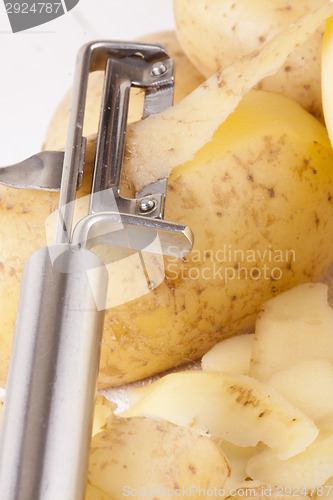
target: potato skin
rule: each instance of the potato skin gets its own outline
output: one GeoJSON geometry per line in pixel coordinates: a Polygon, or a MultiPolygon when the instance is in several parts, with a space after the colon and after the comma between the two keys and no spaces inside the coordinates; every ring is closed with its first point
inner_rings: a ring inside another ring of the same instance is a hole
{"type": "Polygon", "coordinates": [[[193,488],[191,498],[199,498],[199,493],[195,494],[195,490],[213,488],[221,489],[229,473],[229,466],[222,452],[216,443],[207,437],[202,436],[190,429],[173,424],[162,419],[144,417],[122,418],[118,417],[113,420],[111,425],[104,431],[96,435],[92,441],[88,477],[88,486],[86,500],[97,500],[107,498],[117,500],[129,495],[131,491],[146,490],[145,499],[164,498],[163,492],[159,493],[159,489],[164,488],[168,490],[179,490],[193,488]]]}
{"type": "MultiPolygon", "coordinates": [[[[309,0],[272,0],[265,2],[258,0],[202,0],[174,0],[174,8],[178,38],[185,53],[193,63],[207,78],[222,68],[228,66],[244,55],[256,50],[282,30],[307,13],[325,3],[325,0],[317,0],[313,2],[309,0]]],[[[275,74],[264,79],[259,85],[259,89],[275,91],[294,99],[307,110],[323,122],[321,98],[321,49],[324,25],[309,37],[308,41],[295,50],[289,57],[281,69],[275,74]]]]}
{"type": "Polygon", "coordinates": [[[188,224],[194,232],[195,242],[192,253],[180,261],[171,258],[165,259],[166,278],[157,289],[119,309],[115,308],[106,315],[106,326],[115,336],[115,340],[105,337],[101,365],[100,381],[104,386],[117,380],[121,383],[134,379],[136,371],[148,375],[202,355],[219,340],[253,327],[257,309],[268,298],[301,282],[318,280],[332,260],[333,254],[329,243],[333,230],[332,191],[333,187],[332,150],[324,127],[295,103],[277,94],[253,90],[242,102],[236,111],[222,124],[210,143],[199,151],[194,160],[176,168],[169,178],[166,211],[166,219],[188,224]],[[262,252],[251,261],[242,262],[239,253],[249,250],[262,252]],[[270,250],[283,253],[283,261],[275,262],[270,250]],[[132,362],[130,375],[124,357],[124,352],[132,362]],[[264,266],[270,269],[279,268],[271,274],[264,275],[264,266]],[[228,249],[241,252],[228,258],[228,249]],[[285,254],[290,250],[294,252],[289,260],[285,254]],[[223,262],[221,252],[225,249],[226,258],[223,262]],[[261,276],[256,275],[256,267],[261,272],[261,276]]]}
{"type": "MultiPolygon", "coordinates": [[[[99,381],[100,387],[119,385],[144,377],[201,356],[220,340],[252,327],[258,308],[265,300],[301,282],[317,281],[333,259],[332,239],[333,229],[333,155],[325,128],[295,103],[277,94],[253,90],[215,134],[212,141],[199,151],[194,160],[176,168],[169,179],[165,219],[189,224],[196,237],[193,252],[183,259],[165,258],[165,279],[159,287],[147,294],[122,306],[115,307],[106,311],[99,381]],[[238,255],[221,260],[223,249],[229,249],[262,252],[254,260],[242,262],[238,255]],[[276,262],[270,258],[270,251],[295,251],[295,257],[276,262]],[[264,278],[263,270],[265,265],[271,270],[276,267],[283,273],[280,279],[278,270],[264,278]],[[261,271],[261,276],[253,272],[254,267],[261,271]]],[[[2,258],[0,268],[0,315],[3,321],[0,336],[0,381],[5,384],[23,263],[31,253],[45,243],[44,221],[57,204],[57,195],[43,192],[20,191],[0,186],[0,201],[2,258]]],[[[90,187],[86,184],[81,194],[87,194],[90,187]]]]}

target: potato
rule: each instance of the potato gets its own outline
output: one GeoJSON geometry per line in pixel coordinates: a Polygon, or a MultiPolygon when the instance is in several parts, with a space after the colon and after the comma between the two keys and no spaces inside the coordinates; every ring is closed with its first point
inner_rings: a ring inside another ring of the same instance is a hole
{"type": "MultiPolygon", "coordinates": [[[[172,373],[151,384],[150,391],[144,391],[142,399],[119,416],[127,417],[145,415],[154,415],[168,420],[177,424],[195,429],[199,432],[211,435],[215,438],[227,440],[235,445],[244,447],[255,446],[261,441],[271,448],[275,455],[282,459],[286,459],[303,451],[317,436],[318,430],[312,421],[270,387],[249,377],[224,373],[199,371],[188,371],[177,373],[172,373]]],[[[138,390],[133,388],[129,392],[138,390]]]]}
{"type": "MultiPolygon", "coordinates": [[[[182,51],[176,37],[175,32],[171,31],[166,31],[158,33],[154,33],[139,39],[145,42],[156,42],[164,44],[168,53],[174,60],[175,67],[174,71],[175,75],[175,82],[174,103],[178,103],[182,99],[191,92],[204,81],[204,77],[199,73],[182,51]]],[[[84,122],[83,135],[87,137],[97,132],[100,113],[101,98],[102,94],[104,77],[104,72],[98,71],[90,74],[89,78],[85,116],[84,122]]],[[[70,106],[71,92],[70,90],[64,98],[57,109],[49,125],[45,141],[43,148],[47,150],[61,150],[65,147],[67,132],[67,125],[70,106]]],[[[134,122],[141,119],[143,107],[144,93],[143,89],[132,89],[131,93],[129,115],[129,123],[134,122]]]]}
{"type": "Polygon", "coordinates": [[[303,284],[263,304],[258,316],[256,323],[255,338],[253,346],[250,371],[251,376],[266,382],[276,373],[300,361],[310,360],[314,358],[326,359],[333,362],[333,310],[327,302],[327,285],[318,283],[316,284],[303,284]]]}
{"type": "MultiPolygon", "coordinates": [[[[199,0],[174,0],[174,9],[177,28],[177,35],[185,52],[193,63],[207,78],[221,68],[225,68],[242,56],[261,47],[269,40],[286,27],[308,12],[314,10],[314,2],[310,0],[294,0],[290,2],[283,0],[274,0],[266,1],[254,0],[250,2],[245,0],[207,0],[203,2],[199,0]]],[[[324,26],[321,26],[306,42],[292,53],[278,72],[260,82],[259,88],[276,91],[296,100],[306,109],[322,120],[321,91],[321,48],[324,26]]],[[[325,0],[316,0],[315,7],[326,4],[325,0]]]]}
{"type": "Polygon", "coordinates": [[[88,485],[86,500],[97,500],[106,499],[119,500],[126,496],[143,496],[148,499],[157,499],[166,497],[168,491],[180,497],[179,492],[191,490],[191,498],[199,499],[199,488],[203,490],[214,489],[221,490],[229,472],[229,467],[223,454],[214,441],[195,432],[162,420],[143,417],[135,417],[126,419],[115,418],[106,430],[98,434],[93,438],[89,464],[88,485]]]}
{"type": "MultiPolygon", "coordinates": [[[[333,12],[333,2],[325,5],[304,16],[296,23],[289,26],[264,45],[261,49],[251,53],[215,74],[177,105],[137,123],[129,125],[127,135],[124,168],[127,178],[127,182],[137,189],[170,174],[175,167],[193,159],[196,152],[210,141],[218,128],[235,109],[245,94],[263,78],[276,72],[284,63],[287,57],[309,37],[333,12]]],[[[87,143],[87,157],[92,158],[95,144],[93,139],[87,143]]]]}
{"type": "MultiPolygon", "coordinates": [[[[170,177],[166,206],[166,219],[188,224],[195,234],[195,245],[191,255],[181,260],[171,257],[165,260],[165,279],[158,288],[126,305],[116,307],[106,313],[100,372],[100,387],[121,384],[147,376],[188,360],[198,358],[220,340],[253,326],[256,312],[262,302],[299,282],[318,279],[332,260],[333,252],[330,236],[333,230],[333,191],[332,150],[324,127],[292,101],[276,94],[254,91],[245,98],[237,109],[219,129],[211,142],[201,149],[194,160],[175,169],[170,177]]],[[[0,310],[2,321],[0,336],[0,381],[5,383],[23,263],[33,251],[45,244],[44,221],[57,204],[57,194],[29,191],[18,191],[2,186],[0,190],[2,223],[2,261],[0,267],[0,310]]],[[[89,187],[85,184],[81,194],[87,194],[89,187]]]]}
{"type": "Polygon", "coordinates": [[[171,258],[165,259],[166,279],[154,292],[128,305],[120,311],[114,310],[106,316],[106,322],[115,334],[117,341],[112,343],[110,351],[103,351],[102,364],[103,373],[123,367],[118,380],[128,381],[124,359],[125,345],[132,360],[131,367],[132,375],[138,366],[136,361],[140,355],[146,364],[147,374],[162,368],[169,367],[184,360],[198,358],[219,340],[253,325],[254,316],[259,305],[269,297],[302,281],[318,279],[332,259],[330,240],[332,219],[330,194],[332,186],[331,152],[329,142],[325,139],[328,156],[326,165],[313,165],[316,138],[305,137],[310,123],[326,133],[319,123],[292,102],[275,94],[253,93],[245,98],[235,113],[222,125],[212,141],[199,152],[194,160],[174,170],[169,179],[166,212],[166,219],[187,223],[195,234],[195,244],[192,253],[181,262],[171,258]],[[299,150],[294,152],[289,139],[294,139],[295,126],[289,121],[297,114],[302,122],[299,150]],[[322,174],[325,179],[319,193],[308,184],[313,180],[316,184],[322,174]],[[315,270],[326,252],[327,256],[321,269],[315,270]],[[277,116],[282,112],[285,117],[279,125],[277,116]],[[317,197],[322,200],[322,209],[319,214],[317,197]],[[308,142],[311,152],[306,153],[304,141],[308,142]],[[307,167],[310,156],[312,166],[307,167]],[[264,115],[270,119],[261,121],[264,115]],[[309,120],[307,125],[301,116],[309,120]],[[326,248],[320,243],[326,241],[326,248]],[[269,129],[268,120],[273,128],[269,129]],[[123,332],[128,332],[127,339],[123,332]]]}
{"type": "Polygon", "coordinates": [[[248,375],[249,373],[252,348],[254,338],[254,334],[245,334],[230,338],[229,338],[217,344],[202,357],[201,364],[203,370],[214,371],[222,371],[235,374],[248,375]]]}

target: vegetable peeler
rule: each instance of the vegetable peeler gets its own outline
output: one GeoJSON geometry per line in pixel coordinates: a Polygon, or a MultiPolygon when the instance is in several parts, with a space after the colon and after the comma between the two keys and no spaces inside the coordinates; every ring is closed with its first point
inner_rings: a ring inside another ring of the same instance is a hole
{"type": "Polygon", "coordinates": [[[83,46],[78,54],[73,89],[68,133],[65,152],[44,151],[16,165],[0,168],[0,182],[13,187],[60,191],[54,244],[40,249],[30,256],[24,268],[9,371],[0,439],[0,500],[80,500],[84,499],[104,315],[107,304],[107,289],[114,285],[109,280],[106,263],[91,250],[99,245],[139,252],[147,248],[162,255],[184,256],[192,247],[193,235],[187,226],[163,220],[167,179],[162,179],[146,187],[133,198],[121,197],[120,188],[130,90],[132,86],[144,88],[145,94],[143,118],[171,106],[173,97],[173,65],[162,45],[130,42],[96,41],[83,46]],[[89,72],[103,70],[105,76],[88,213],[74,225],[75,197],[83,182],[86,139],[82,135],[89,72]]]}

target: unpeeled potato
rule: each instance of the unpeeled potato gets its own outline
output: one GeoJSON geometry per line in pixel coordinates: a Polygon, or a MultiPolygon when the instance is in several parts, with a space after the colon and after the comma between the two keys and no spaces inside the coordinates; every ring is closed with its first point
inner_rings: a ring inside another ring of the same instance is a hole
{"type": "Polygon", "coordinates": [[[166,219],[186,223],[194,230],[195,244],[192,253],[181,261],[166,259],[166,278],[156,291],[107,314],[106,323],[115,334],[116,338],[102,354],[102,372],[105,377],[113,372],[120,382],[129,380],[124,359],[124,351],[131,358],[131,374],[139,365],[139,356],[147,369],[146,373],[169,367],[185,360],[198,358],[216,341],[252,326],[257,309],[267,298],[300,282],[317,280],[332,259],[330,241],[333,228],[331,191],[333,187],[332,154],[325,129],[312,117],[290,100],[281,96],[257,91],[248,95],[237,109],[218,130],[212,141],[199,151],[194,160],[175,169],[169,178],[166,219]],[[322,160],[322,154],[327,158],[326,168],[322,160]],[[271,269],[264,277],[264,267],[271,269]]]}
{"type": "MultiPolygon", "coordinates": [[[[154,33],[140,38],[140,41],[147,42],[160,43],[164,44],[170,57],[174,59],[174,72],[175,78],[174,99],[174,103],[178,103],[204,81],[204,78],[185,55],[178,42],[175,32],[171,31],[163,31],[165,32],[154,33]]],[[[104,75],[104,71],[91,72],[89,76],[83,134],[87,137],[97,132],[100,113],[101,99],[103,87],[104,75]]],[[[67,125],[70,106],[71,92],[70,90],[61,102],[54,115],[49,125],[44,145],[44,149],[49,150],[61,150],[65,147],[67,132],[67,125]]],[[[144,93],[143,89],[133,88],[131,92],[129,115],[128,119],[129,123],[134,122],[141,119],[143,107],[144,93]]]]}
{"type": "MultiPolygon", "coordinates": [[[[282,96],[253,90],[219,129],[210,142],[198,152],[194,160],[176,168],[170,177],[166,206],[166,219],[189,224],[195,234],[195,245],[191,254],[183,259],[165,258],[165,278],[160,286],[135,300],[106,311],[100,373],[100,386],[117,385],[141,378],[191,359],[197,359],[218,341],[253,325],[257,309],[263,301],[299,282],[315,280],[322,274],[332,260],[331,236],[333,231],[333,154],[324,127],[295,103],[282,96]]],[[[2,260],[0,279],[0,302],[2,325],[0,333],[1,381],[5,383],[23,263],[30,254],[45,243],[44,222],[57,203],[57,194],[32,191],[18,191],[2,186],[0,191],[2,224],[2,260]]],[[[81,194],[87,194],[90,187],[85,184],[81,194]]]]}
{"type": "MultiPolygon", "coordinates": [[[[177,35],[184,51],[193,63],[207,78],[221,68],[225,68],[242,56],[262,47],[271,38],[305,14],[322,5],[327,4],[327,0],[294,0],[286,2],[285,0],[272,0],[268,1],[256,0],[208,0],[204,1],[198,0],[174,0],[174,8],[177,30],[177,35]]],[[[322,120],[321,89],[321,48],[324,30],[323,25],[292,53],[278,72],[260,82],[259,89],[276,91],[294,99],[310,112],[322,120]]]]}

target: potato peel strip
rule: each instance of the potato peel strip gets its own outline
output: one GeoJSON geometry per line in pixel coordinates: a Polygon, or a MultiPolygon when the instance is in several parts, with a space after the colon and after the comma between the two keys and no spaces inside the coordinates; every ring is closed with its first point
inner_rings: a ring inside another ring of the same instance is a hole
{"type": "Polygon", "coordinates": [[[214,75],[178,104],[159,114],[129,126],[128,131],[124,166],[126,173],[127,180],[138,189],[158,179],[169,175],[173,168],[192,159],[197,151],[210,140],[219,126],[233,111],[246,93],[265,77],[275,73],[283,64],[291,52],[306,40],[327,18],[333,14],[333,5],[331,1],[325,5],[301,18],[271,40],[260,50],[254,52],[242,58],[235,63],[214,75]]]}

